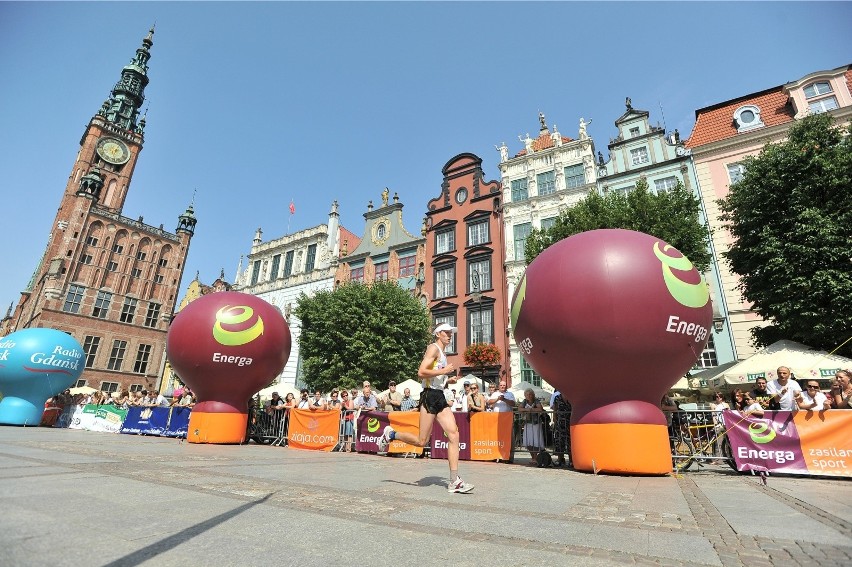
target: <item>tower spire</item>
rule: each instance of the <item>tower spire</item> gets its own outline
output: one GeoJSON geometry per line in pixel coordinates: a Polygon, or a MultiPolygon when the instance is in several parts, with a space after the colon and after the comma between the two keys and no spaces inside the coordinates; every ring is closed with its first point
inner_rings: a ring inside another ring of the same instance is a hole
{"type": "Polygon", "coordinates": [[[97,113],[122,129],[134,132],[142,132],[136,122],[138,116],[144,100],[144,89],[149,81],[147,74],[150,49],[153,44],[154,27],[152,27],[146,37],[142,40],[142,44],[129,64],[123,67],[120,78],[112,90],[109,98],[97,113]]]}

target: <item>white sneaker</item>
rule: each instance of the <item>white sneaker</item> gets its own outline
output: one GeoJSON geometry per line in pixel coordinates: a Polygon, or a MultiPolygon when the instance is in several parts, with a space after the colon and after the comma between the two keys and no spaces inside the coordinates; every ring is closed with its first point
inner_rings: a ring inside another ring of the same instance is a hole
{"type": "Polygon", "coordinates": [[[389,425],[384,428],[382,436],[377,440],[378,452],[386,452],[388,446],[390,442],[390,434],[394,432],[394,431],[390,425],[389,425]]]}
{"type": "Polygon", "coordinates": [[[448,492],[453,493],[468,493],[474,489],[474,485],[469,483],[465,483],[460,477],[457,477],[456,481],[449,484],[448,488],[448,492]]]}

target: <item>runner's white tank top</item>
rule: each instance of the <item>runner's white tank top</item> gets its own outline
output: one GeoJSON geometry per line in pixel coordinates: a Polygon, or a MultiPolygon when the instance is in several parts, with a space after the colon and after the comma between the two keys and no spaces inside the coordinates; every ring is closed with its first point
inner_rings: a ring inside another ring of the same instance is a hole
{"type": "MultiPolygon", "coordinates": [[[[431,388],[441,390],[443,390],[445,379],[446,379],[444,375],[440,375],[429,378],[423,378],[421,381],[423,388],[431,388]]],[[[447,359],[439,343],[438,346],[437,344],[440,354],[437,360],[433,364],[432,369],[441,369],[447,366],[447,359]]]]}

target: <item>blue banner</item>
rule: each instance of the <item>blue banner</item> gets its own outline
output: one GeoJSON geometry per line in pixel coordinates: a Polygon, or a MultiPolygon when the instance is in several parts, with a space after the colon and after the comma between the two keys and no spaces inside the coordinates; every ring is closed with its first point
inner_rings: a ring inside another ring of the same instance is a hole
{"type": "Polygon", "coordinates": [[[171,408],[155,407],[130,407],[121,430],[121,433],[132,434],[163,435],[167,427],[171,408]]]}
{"type": "Polygon", "coordinates": [[[192,409],[193,408],[177,406],[171,408],[171,412],[167,428],[162,435],[167,437],[182,438],[186,438],[187,436],[189,421],[192,409]]]}

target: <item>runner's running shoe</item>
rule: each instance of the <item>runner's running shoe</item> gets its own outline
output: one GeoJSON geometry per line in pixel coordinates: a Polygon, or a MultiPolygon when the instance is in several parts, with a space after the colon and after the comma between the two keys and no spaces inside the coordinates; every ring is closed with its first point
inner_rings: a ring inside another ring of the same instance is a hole
{"type": "Polygon", "coordinates": [[[449,484],[448,488],[448,492],[453,493],[468,493],[474,489],[474,485],[469,483],[465,483],[460,477],[457,477],[456,481],[449,484]]]}
{"type": "Polygon", "coordinates": [[[392,438],[392,436],[395,432],[390,425],[389,425],[384,428],[382,436],[377,440],[378,452],[386,452],[389,444],[392,438]]]}

